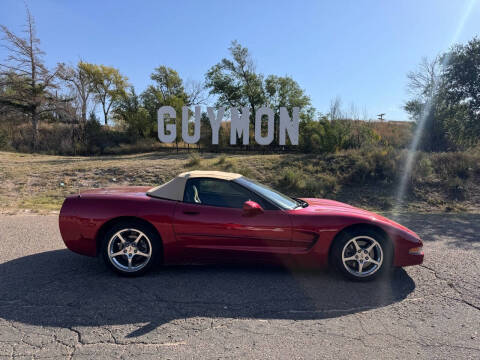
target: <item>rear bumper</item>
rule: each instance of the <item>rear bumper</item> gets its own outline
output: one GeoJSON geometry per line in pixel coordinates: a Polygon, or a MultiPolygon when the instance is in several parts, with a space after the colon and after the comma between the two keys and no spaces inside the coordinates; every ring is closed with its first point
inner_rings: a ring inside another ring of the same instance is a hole
{"type": "Polygon", "coordinates": [[[90,237],[85,237],[82,232],[81,227],[78,223],[78,219],[65,217],[61,217],[59,223],[60,221],[60,231],[64,242],[67,248],[72,251],[80,254],[93,257],[96,256],[96,243],[94,238],[90,237]]]}
{"type": "Polygon", "coordinates": [[[97,225],[88,219],[85,219],[75,216],[71,205],[71,201],[67,198],[64,202],[59,217],[59,228],[62,239],[68,249],[79,254],[90,256],[96,256],[96,243],[95,236],[97,225]]]}

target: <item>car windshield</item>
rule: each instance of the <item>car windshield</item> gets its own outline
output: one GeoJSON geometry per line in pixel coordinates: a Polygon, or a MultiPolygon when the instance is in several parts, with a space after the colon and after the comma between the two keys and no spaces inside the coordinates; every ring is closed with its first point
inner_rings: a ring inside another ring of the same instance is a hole
{"type": "Polygon", "coordinates": [[[247,178],[242,177],[235,180],[238,183],[256,193],[268,200],[269,200],[281,208],[290,210],[302,206],[302,203],[264,185],[247,178]]]}

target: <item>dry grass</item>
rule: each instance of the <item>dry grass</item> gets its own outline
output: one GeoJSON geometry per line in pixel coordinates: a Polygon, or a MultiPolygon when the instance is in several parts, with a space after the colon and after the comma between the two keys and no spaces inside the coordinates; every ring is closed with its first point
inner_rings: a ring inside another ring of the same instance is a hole
{"type": "MultiPolygon", "coordinates": [[[[325,155],[227,155],[211,154],[193,155],[186,152],[178,154],[152,153],[129,155],[82,157],[36,155],[0,152],[0,212],[14,213],[21,211],[50,212],[59,210],[65,196],[90,188],[135,185],[155,186],[170,179],[180,172],[197,169],[238,172],[276,188],[292,196],[312,196],[332,198],[375,210],[389,210],[393,206],[396,186],[394,179],[398,171],[399,154],[392,155],[382,151],[377,152],[371,151],[367,155],[353,152],[325,155]]],[[[460,190],[455,177],[448,179],[440,178],[447,172],[438,165],[453,162],[447,158],[438,159],[442,155],[428,155],[434,165],[430,165],[429,160],[423,160],[424,169],[415,181],[407,202],[408,208],[417,211],[476,211],[480,209],[478,168],[473,169],[467,179],[463,179],[460,190]],[[459,190],[462,196],[451,198],[452,187],[455,195],[459,190]]],[[[449,157],[454,156],[468,159],[469,154],[443,155],[449,157]]],[[[470,169],[474,160],[470,159],[465,168],[470,169]]],[[[462,175],[462,171],[457,169],[456,173],[462,175]]]]}
{"type": "Polygon", "coordinates": [[[152,153],[129,155],[89,157],[76,157],[21,154],[17,153],[0,152],[0,212],[15,212],[22,209],[44,212],[59,210],[65,196],[86,189],[112,186],[147,185],[155,186],[168,180],[180,172],[193,169],[214,169],[227,170],[234,163],[236,168],[242,170],[246,173],[253,173],[247,169],[247,163],[256,168],[262,168],[263,159],[267,162],[279,156],[266,156],[260,159],[260,155],[248,156],[230,156],[223,164],[217,165],[218,157],[212,154],[194,156],[196,160],[192,162],[192,156],[187,153],[174,154],[152,153]]]}

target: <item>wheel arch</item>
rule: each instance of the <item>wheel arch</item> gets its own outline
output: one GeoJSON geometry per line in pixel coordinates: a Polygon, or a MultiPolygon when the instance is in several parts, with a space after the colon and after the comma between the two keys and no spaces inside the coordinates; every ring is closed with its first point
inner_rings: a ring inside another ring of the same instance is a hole
{"type": "Polygon", "coordinates": [[[160,245],[162,249],[161,253],[163,257],[163,243],[161,235],[152,223],[142,218],[134,216],[122,216],[114,218],[107,221],[101,226],[97,232],[96,239],[95,238],[96,244],[96,254],[98,255],[100,251],[101,247],[101,243],[103,238],[108,230],[113,226],[119,223],[124,222],[130,221],[137,222],[147,227],[159,237],[160,241],[160,245]]]}
{"type": "Polygon", "coordinates": [[[348,232],[351,231],[351,232],[366,229],[377,232],[383,236],[387,241],[392,250],[391,252],[392,260],[393,258],[395,249],[394,244],[391,238],[385,230],[381,227],[377,225],[369,223],[357,223],[348,226],[340,230],[335,236],[331,242],[328,253],[328,262],[331,263],[331,254],[333,246],[339,237],[348,232]]]}

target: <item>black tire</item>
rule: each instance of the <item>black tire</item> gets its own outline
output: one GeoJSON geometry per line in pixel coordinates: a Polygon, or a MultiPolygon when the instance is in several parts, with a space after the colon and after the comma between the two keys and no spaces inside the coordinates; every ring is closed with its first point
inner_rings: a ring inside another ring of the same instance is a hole
{"type": "Polygon", "coordinates": [[[161,244],[161,240],[156,232],[150,227],[139,221],[131,220],[115,223],[105,234],[101,244],[101,251],[102,257],[107,267],[119,274],[125,276],[138,276],[147,272],[160,262],[162,249],[161,244]],[[113,254],[122,252],[123,253],[114,257],[113,254]],[[111,250],[113,256],[108,256],[111,250]]]}
{"type": "Polygon", "coordinates": [[[353,229],[344,231],[337,236],[332,246],[330,254],[330,263],[341,273],[349,279],[357,281],[370,281],[374,279],[388,275],[391,273],[393,257],[393,247],[389,239],[384,236],[381,232],[368,228],[355,228],[353,229]],[[355,259],[343,261],[342,255],[345,250],[345,259],[358,257],[355,259]],[[373,247],[369,252],[365,253],[371,245],[373,247]],[[381,263],[379,260],[379,256],[381,256],[381,263]],[[372,239],[376,242],[375,245],[372,239]],[[375,260],[377,264],[373,263],[375,260]]]}

